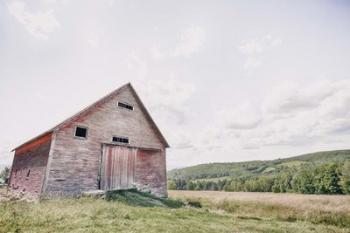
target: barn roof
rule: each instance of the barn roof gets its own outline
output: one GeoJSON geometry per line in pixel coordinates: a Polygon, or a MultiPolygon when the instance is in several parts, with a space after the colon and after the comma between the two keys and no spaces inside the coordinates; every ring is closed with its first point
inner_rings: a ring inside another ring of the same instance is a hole
{"type": "Polygon", "coordinates": [[[94,103],[72,116],[57,125],[49,130],[27,141],[13,149],[12,151],[14,151],[25,145],[26,145],[44,136],[62,128],[74,122],[81,117],[85,116],[91,112],[97,107],[102,104],[106,102],[118,94],[123,90],[126,88],[130,88],[130,89],[133,93],[136,99],[139,103],[146,116],[151,123],[153,128],[159,136],[162,142],[165,146],[165,147],[169,147],[169,145],[165,138],[159,129],[154,121],[143,103],[140,98],[131,84],[132,83],[127,83],[109,94],[103,97],[94,103]]]}

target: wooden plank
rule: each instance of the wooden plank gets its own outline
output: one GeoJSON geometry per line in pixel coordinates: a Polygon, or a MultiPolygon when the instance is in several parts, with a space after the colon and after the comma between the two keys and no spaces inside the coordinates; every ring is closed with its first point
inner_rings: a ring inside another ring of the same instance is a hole
{"type": "Polygon", "coordinates": [[[133,187],[134,181],[135,165],[135,158],[136,152],[137,150],[133,148],[129,151],[128,162],[128,172],[127,176],[128,180],[128,187],[131,188],[133,187]]]}
{"type": "Polygon", "coordinates": [[[119,188],[120,184],[119,179],[116,178],[119,177],[120,173],[119,166],[118,168],[119,161],[119,157],[117,156],[119,152],[118,148],[112,148],[111,146],[113,153],[113,159],[111,169],[112,176],[111,177],[112,183],[111,181],[111,186],[108,188],[111,190],[116,188],[117,189],[119,188]]]}
{"type": "Polygon", "coordinates": [[[104,163],[105,159],[104,157],[105,153],[105,149],[106,147],[104,144],[102,147],[102,148],[101,164],[100,165],[100,187],[101,189],[105,189],[104,184],[105,186],[105,165],[104,167],[105,161],[104,163]]]}
{"type": "Polygon", "coordinates": [[[107,187],[108,191],[110,189],[112,184],[110,183],[113,181],[112,178],[113,176],[111,166],[113,166],[113,160],[112,151],[110,147],[107,151],[107,165],[106,163],[107,169],[107,187]]]}
{"type": "Polygon", "coordinates": [[[136,159],[137,149],[133,148],[124,147],[118,146],[110,146],[104,145],[102,153],[102,164],[101,169],[104,169],[101,173],[102,180],[101,181],[101,188],[106,190],[121,189],[128,189],[133,187],[135,179],[135,163],[136,159]]]}

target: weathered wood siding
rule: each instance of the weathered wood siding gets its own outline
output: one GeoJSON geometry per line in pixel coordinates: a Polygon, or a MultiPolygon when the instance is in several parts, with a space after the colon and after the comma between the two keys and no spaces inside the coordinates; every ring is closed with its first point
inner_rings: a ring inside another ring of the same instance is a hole
{"type": "Polygon", "coordinates": [[[100,188],[104,190],[127,189],[133,188],[135,183],[135,165],[137,152],[137,148],[132,148],[120,146],[103,145],[103,153],[101,167],[101,177],[100,188]]]}
{"type": "Polygon", "coordinates": [[[166,166],[166,159],[164,150],[159,151],[151,150],[145,150],[139,149],[137,155],[136,161],[135,176],[135,182],[139,190],[150,192],[158,196],[167,197],[167,189],[166,166]]]}
{"type": "MultiPolygon", "coordinates": [[[[108,101],[98,106],[87,115],[76,120],[71,124],[55,132],[55,137],[50,155],[49,168],[47,176],[47,181],[44,190],[46,196],[73,196],[78,195],[83,191],[95,189],[99,189],[99,176],[102,146],[101,143],[111,143],[113,136],[125,136],[129,138],[129,145],[133,147],[154,148],[165,151],[165,146],[156,132],[149,120],[141,109],[129,86],[125,86],[112,98],[108,101]],[[75,129],[77,125],[88,127],[88,134],[86,139],[74,138],[75,129]],[[134,106],[134,112],[117,106],[118,101],[122,102],[126,102],[134,106]]],[[[162,176],[161,182],[155,186],[164,191],[158,191],[166,194],[166,177],[162,176]]],[[[165,153],[162,153],[163,158],[153,162],[160,161],[159,168],[165,174],[166,171],[165,164],[161,161],[165,160],[165,153]]],[[[139,171],[147,173],[145,168],[139,171]]],[[[143,174],[138,174],[139,178],[143,174]]]]}
{"type": "Polygon", "coordinates": [[[49,154],[51,141],[51,135],[47,135],[35,141],[16,151],[13,162],[11,175],[10,182],[10,188],[15,191],[22,192],[35,198],[39,197],[41,193],[49,154]]]}

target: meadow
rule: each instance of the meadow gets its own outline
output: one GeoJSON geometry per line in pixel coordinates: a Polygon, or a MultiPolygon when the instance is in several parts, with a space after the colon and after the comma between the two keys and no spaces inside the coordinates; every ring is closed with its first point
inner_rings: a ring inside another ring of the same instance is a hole
{"type": "Polygon", "coordinates": [[[241,232],[328,232],[350,232],[350,196],[321,196],[309,195],[245,193],[205,192],[169,191],[170,199],[180,199],[176,201],[166,202],[171,204],[163,207],[159,206],[147,207],[138,205],[145,200],[136,201],[136,195],[126,200],[122,199],[109,201],[102,199],[87,198],[46,200],[39,203],[32,203],[2,199],[0,206],[0,232],[143,232],[147,233],[160,232],[220,232],[224,233],[241,232]],[[174,203],[185,203],[185,205],[174,205],[174,203]]]}
{"type": "Polygon", "coordinates": [[[285,221],[289,222],[302,221],[317,224],[333,225],[350,229],[350,195],[310,195],[285,193],[281,194],[271,193],[241,192],[227,192],[205,191],[170,191],[171,198],[187,200],[186,202],[201,203],[202,207],[214,210],[220,210],[229,213],[238,218],[251,219],[257,219],[262,220],[267,219],[279,221],[285,221]]]}

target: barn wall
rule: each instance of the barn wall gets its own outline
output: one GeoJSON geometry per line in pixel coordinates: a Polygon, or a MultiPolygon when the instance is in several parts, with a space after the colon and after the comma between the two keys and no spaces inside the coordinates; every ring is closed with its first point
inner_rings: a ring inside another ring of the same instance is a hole
{"type": "Polygon", "coordinates": [[[125,136],[129,138],[130,142],[130,146],[139,147],[164,149],[164,145],[141,109],[129,87],[125,87],[121,89],[119,94],[107,102],[99,106],[91,113],[83,118],[78,119],[73,123],[55,133],[55,142],[50,160],[50,170],[48,171],[47,184],[44,191],[46,196],[73,196],[78,195],[83,191],[95,189],[99,189],[99,174],[101,155],[101,143],[111,143],[112,136],[125,136]],[[87,139],[74,138],[75,127],[78,125],[88,127],[88,132],[87,139]],[[124,102],[128,102],[134,106],[134,112],[117,106],[117,101],[124,102]]]}
{"type": "Polygon", "coordinates": [[[30,144],[16,150],[12,167],[12,171],[10,181],[10,186],[12,190],[25,193],[26,194],[33,197],[39,197],[41,193],[44,178],[48,159],[48,155],[50,150],[51,140],[51,134],[37,140],[30,144]]]}
{"type": "Polygon", "coordinates": [[[167,196],[167,185],[166,168],[166,164],[165,151],[140,150],[139,150],[136,158],[135,179],[138,189],[145,191],[149,191],[154,194],[158,196],[165,197],[167,196]]]}

